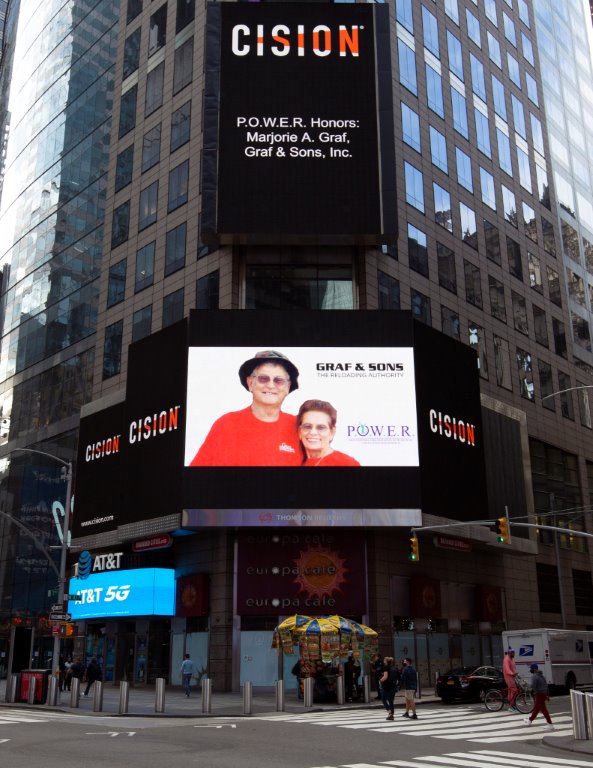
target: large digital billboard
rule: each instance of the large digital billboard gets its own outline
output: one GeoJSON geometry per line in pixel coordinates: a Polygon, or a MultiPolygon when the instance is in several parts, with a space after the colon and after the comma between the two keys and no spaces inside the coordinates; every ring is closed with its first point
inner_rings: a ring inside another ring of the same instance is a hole
{"type": "Polygon", "coordinates": [[[207,79],[204,122],[202,239],[206,242],[276,243],[280,242],[367,243],[395,242],[396,210],[388,6],[317,3],[217,3],[208,5],[207,79]]]}

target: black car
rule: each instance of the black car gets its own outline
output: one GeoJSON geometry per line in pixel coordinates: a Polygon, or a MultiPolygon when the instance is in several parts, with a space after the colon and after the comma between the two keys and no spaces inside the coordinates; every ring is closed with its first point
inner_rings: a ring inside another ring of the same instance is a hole
{"type": "Polygon", "coordinates": [[[467,666],[453,669],[449,672],[438,676],[436,686],[436,692],[445,704],[458,699],[466,701],[481,701],[488,690],[492,688],[502,689],[506,685],[501,671],[491,666],[467,666]]]}

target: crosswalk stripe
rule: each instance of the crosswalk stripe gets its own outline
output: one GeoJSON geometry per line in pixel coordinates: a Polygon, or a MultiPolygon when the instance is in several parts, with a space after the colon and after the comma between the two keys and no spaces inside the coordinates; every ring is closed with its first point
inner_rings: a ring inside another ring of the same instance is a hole
{"type": "Polygon", "coordinates": [[[431,755],[408,759],[398,759],[382,761],[378,763],[357,763],[341,764],[337,766],[317,766],[316,768],[438,768],[445,766],[457,768],[591,768],[591,762],[561,757],[544,757],[536,755],[487,750],[448,753],[443,755],[431,755]]]}
{"type": "MultiPolygon", "coordinates": [[[[585,761],[579,759],[566,757],[563,755],[561,763],[562,766],[573,766],[577,768],[584,766],[588,768],[591,768],[591,760],[585,761]]],[[[510,756],[514,756],[514,753],[508,753],[499,751],[481,750],[476,753],[485,756],[489,756],[506,758],[510,756]]],[[[537,756],[538,765],[547,764],[557,764],[559,758],[553,757],[537,756]]]]}

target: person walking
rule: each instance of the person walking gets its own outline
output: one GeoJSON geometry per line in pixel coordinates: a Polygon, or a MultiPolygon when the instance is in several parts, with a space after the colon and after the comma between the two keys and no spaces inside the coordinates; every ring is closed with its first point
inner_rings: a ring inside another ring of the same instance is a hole
{"type": "Polygon", "coordinates": [[[393,657],[386,656],[383,660],[383,672],[379,682],[383,706],[387,710],[388,714],[386,720],[394,720],[394,699],[397,688],[397,670],[395,666],[393,657]]]}
{"type": "Polygon", "coordinates": [[[502,671],[508,691],[507,697],[509,704],[508,711],[513,712],[517,711],[515,705],[515,701],[518,693],[517,680],[518,674],[516,664],[514,660],[515,652],[512,648],[508,648],[503,660],[502,671]]]}
{"type": "Polygon", "coordinates": [[[377,695],[375,699],[382,700],[381,689],[381,684],[380,682],[383,675],[384,669],[384,663],[382,655],[380,653],[376,653],[371,663],[371,668],[373,671],[377,688],[377,695]]]}
{"type": "Polygon", "coordinates": [[[97,662],[95,658],[92,658],[86,670],[86,679],[87,683],[85,691],[82,695],[86,698],[88,696],[90,689],[95,681],[99,681],[102,680],[102,673],[100,667],[97,662]]]}
{"type": "Polygon", "coordinates": [[[411,719],[418,719],[416,711],[415,696],[418,685],[418,677],[417,672],[413,666],[411,658],[405,658],[402,663],[402,670],[400,678],[400,686],[404,692],[404,701],[405,711],[402,717],[408,717],[411,719]]]}
{"type": "Polygon", "coordinates": [[[191,679],[195,671],[195,666],[193,662],[190,657],[190,653],[186,653],[183,661],[181,667],[181,672],[184,690],[187,697],[190,697],[190,689],[191,679]]]}
{"type": "Polygon", "coordinates": [[[554,728],[546,703],[549,699],[549,693],[547,681],[536,663],[530,666],[531,678],[530,685],[534,695],[534,706],[529,716],[523,720],[527,725],[531,726],[539,713],[541,712],[547,722],[546,730],[553,730],[554,728]]]}

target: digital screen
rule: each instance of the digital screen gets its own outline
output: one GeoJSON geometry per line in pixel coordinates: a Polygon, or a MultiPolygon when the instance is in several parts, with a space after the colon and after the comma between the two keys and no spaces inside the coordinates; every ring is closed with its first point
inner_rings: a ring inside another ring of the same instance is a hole
{"type": "Polygon", "coordinates": [[[207,85],[205,98],[202,237],[223,242],[315,242],[364,243],[393,242],[396,235],[395,201],[388,9],[371,5],[221,3],[208,5],[207,85]],[[378,88],[378,70],[389,88],[378,88]]]}
{"type": "Polygon", "coordinates": [[[175,573],[174,569],[148,568],[131,570],[114,570],[92,574],[86,579],[74,578],[69,581],[68,593],[80,595],[82,599],[78,601],[68,601],[68,611],[74,620],[108,617],[152,615],[171,616],[175,615],[175,573]]]}

